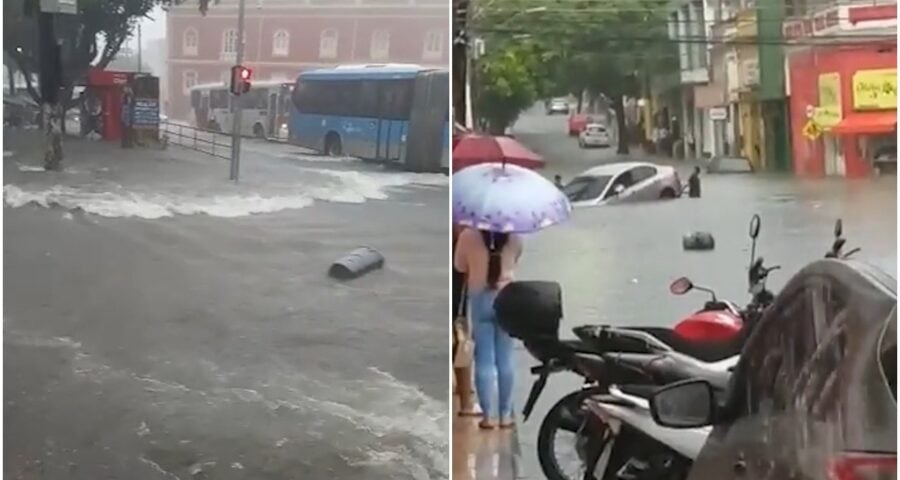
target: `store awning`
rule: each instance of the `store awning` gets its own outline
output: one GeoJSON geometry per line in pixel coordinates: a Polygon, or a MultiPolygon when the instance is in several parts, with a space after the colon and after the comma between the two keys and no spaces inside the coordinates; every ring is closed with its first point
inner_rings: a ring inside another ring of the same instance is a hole
{"type": "Polygon", "coordinates": [[[859,113],[854,113],[847,116],[834,126],[829,132],[838,135],[880,134],[891,133],[895,131],[897,124],[897,114],[895,110],[887,111],[859,113]]]}

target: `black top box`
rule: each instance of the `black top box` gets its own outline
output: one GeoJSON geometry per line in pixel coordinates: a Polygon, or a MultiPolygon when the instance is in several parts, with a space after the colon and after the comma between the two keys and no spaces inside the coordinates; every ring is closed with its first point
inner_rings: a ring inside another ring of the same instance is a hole
{"type": "Polygon", "coordinates": [[[494,306],[499,325],[513,337],[525,341],[530,341],[552,339],[558,339],[560,322],[563,316],[562,305],[561,287],[557,282],[543,281],[516,281],[505,286],[498,294],[494,302],[494,306]]]}

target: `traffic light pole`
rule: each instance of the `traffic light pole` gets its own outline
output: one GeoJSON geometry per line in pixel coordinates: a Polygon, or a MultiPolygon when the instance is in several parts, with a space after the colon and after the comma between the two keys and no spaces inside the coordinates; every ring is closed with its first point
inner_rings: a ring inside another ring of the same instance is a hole
{"type": "MultiPolygon", "coordinates": [[[[242,101],[241,96],[233,96],[234,111],[232,133],[232,149],[231,153],[230,180],[237,182],[239,178],[239,170],[241,143],[242,125],[242,101]]],[[[245,0],[239,0],[238,23],[236,53],[236,65],[242,65],[243,61],[244,46],[245,0]]]]}

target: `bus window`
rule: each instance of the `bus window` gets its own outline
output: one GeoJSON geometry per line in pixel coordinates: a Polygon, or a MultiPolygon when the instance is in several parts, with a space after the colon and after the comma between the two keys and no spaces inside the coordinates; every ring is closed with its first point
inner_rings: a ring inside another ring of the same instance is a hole
{"type": "Polygon", "coordinates": [[[410,79],[402,80],[391,80],[380,82],[380,117],[393,120],[405,120],[409,119],[411,107],[412,91],[414,87],[414,80],[410,79]]]}
{"type": "Polygon", "coordinates": [[[229,108],[229,99],[230,93],[225,90],[210,90],[210,108],[215,109],[225,109],[229,108]]]}

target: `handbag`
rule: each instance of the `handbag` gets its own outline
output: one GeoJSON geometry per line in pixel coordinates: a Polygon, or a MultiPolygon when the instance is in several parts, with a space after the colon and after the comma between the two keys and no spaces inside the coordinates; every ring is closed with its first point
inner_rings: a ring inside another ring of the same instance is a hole
{"type": "Polygon", "coordinates": [[[474,343],[469,332],[466,317],[457,317],[453,326],[454,343],[455,347],[454,351],[453,366],[455,369],[466,368],[472,365],[474,350],[474,343]]]}

